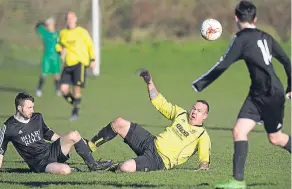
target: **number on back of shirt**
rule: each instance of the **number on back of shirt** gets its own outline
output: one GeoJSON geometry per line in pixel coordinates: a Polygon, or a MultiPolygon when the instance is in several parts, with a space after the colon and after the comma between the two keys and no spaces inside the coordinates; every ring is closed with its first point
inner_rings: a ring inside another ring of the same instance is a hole
{"type": "Polygon", "coordinates": [[[272,59],[272,55],[270,53],[268,45],[266,39],[262,40],[258,40],[257,43],[258,46],[261,50],[265,64],[268,65],[270,64],[272,59]]]}

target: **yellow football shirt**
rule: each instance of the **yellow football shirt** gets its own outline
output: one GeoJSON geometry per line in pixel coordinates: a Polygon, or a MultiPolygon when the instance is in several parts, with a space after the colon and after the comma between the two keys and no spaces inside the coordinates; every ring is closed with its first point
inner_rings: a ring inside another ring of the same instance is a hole
{"type": "Polygon", "coordinates": [[[156,109],[162,113],[167,119],[172,120],[172,124],[165,129],[166,130],[155,137],[155,143],[158,153],[161,157],[167,170],[170,169],[187,161],[194,153],[198,152],[200,162],[210,162],[210,158],[211,142],[210,138],[206,130],[203,126],[194,126],[189,124],[188,119],[189,119],[187,111],[182,108],[177,106],[170,103],[160,94],[157,97],[151,100],[152,104],[156,107],[156,109]]]}
{"type": "Polygon", "coordinates": [[[73,66],[79,63],[79,62],[83,64],[84,66],[88,66],[91,60],[94,60],[95,57],[93,43],[91,38],[89,34],[86,29],[83,28],[78,26],[78,27],[71,29],[66,28],[60,31],[59,39],[58,43],[56,47],[57,52],[61,52],[64,47],[66,49],[65,62],[65,66],[73,66]]]}

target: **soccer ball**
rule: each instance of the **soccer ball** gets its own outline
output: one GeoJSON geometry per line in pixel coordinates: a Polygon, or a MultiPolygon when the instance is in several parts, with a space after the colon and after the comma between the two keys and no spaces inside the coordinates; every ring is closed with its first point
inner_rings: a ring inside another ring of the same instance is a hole
{"type": "Polygon", "coordinates": [[[217,40],[221,35],[222,33],[222,27],[219,21],[218,21],[214,19],[207,19],[202,22],[200,32],[201,32],[201,36],[205,39],[209,41],[217,40]]]}

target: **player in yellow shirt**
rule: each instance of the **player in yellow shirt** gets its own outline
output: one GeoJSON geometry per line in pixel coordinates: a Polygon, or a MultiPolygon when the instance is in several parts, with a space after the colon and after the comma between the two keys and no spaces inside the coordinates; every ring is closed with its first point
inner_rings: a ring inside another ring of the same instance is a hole
{"type": "Polygon", "coordinates": [[[72,111],[71,120],[77,120],[79,111],[79,107],[81,100],[81,88],[85,88],[86,72],[86,68],[90,66],[91,69],[94,69],[95,65],[95,57],[93,43],[91,38],[87,30],[77,25],[77,17],[75,13],[70,11],[66,14],[67,28],[60,31],[59,40],[56,46],[56,50],[60,53],[64,60],[64,67],[61,75],[60,84],[60,90],[66,101],[74,106],[72,111]],[[73,85],[73,96],[70,90],[70,85],[73,85]]]}
{"type": "Polygon", "coordinates": [[[167,118],[172,121],[171,125],[167,127],[164,131],[156,136],[154,136],[139,125],[131,122],[122,118],[118,118],[114,120],[98,132],[88,143],[92,151],[95,151],[97,147],[114,138],[117,134],[121,136],[131,149],[136,153],[137,157],[133,159],[129,159],[121,164],[116,168],[123,172],[150,171],[166,169],[170,169],[187,161],[194,153],[198,152],[199,158],[199,169],[209,169],[210,161],[210,155],[211,143],[209,135],[203,125],[204,120],[208,117],[209,106],[207,102],[203,100],[199,100],[194,104],[190,113],[189,113],[184,109],[176,105],[169,103],[157,90],[148,71],[146,70],[142,70],[139,75],[144,78],[147,85],[150,99],[155,108],[167,118]]]}

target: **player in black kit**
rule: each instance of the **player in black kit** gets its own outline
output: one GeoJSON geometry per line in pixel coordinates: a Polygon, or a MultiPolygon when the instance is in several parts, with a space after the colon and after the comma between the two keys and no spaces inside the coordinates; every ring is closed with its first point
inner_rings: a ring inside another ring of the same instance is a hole
{"type": "Polygon", "coordinates": [[[272,36],[256,28],[255,24],[256,20],[256,6],[249,1],[241,1],[237,6],[235,10],[235,18],[240,30],[234,37],[227,51],[224,55],[212,68],[193,83],[193,88],[197,91],[201,91],[214,81],[233,63],[240,59],[244,59],[249,71],[251,80],[251,85],[249,93],[239,113],[238,118],[233,130],[234,144],[233,167],[233,179],[228,182],[216,185],[215,188],[246,188],[246,184],[244,181],[244,170],[248,149],[248,134],[255,126],[258,121],[263,121],[270,142],[275,145],[279,146],[291,153],[291,136],[281,132],[284,114],[285,96],[284,89],[279,79],[276,75],[271,62],[272,56],[276,58],[284,67],[288,80],[287,85],[286,96],[291,99],[291,61],[277,42],[273,38],[272,36]]]}
{"type": "Polygon", "coordinates": [[[73,131],[64,136],[60,136],[46,126],[41,113],[34,113],[34,98],[30,95],[26,93],[19,93],[15,99],[16,114],[7,119],[0,130],[0,168],[1,168],[3,157],[7,148],[8,141],[11,141],[17,151],[27,164],[31,170],[38,173],[43,172],[58,174],[71,174],[71,169],[65,162],[68,160],[71,147],[74,146],[77,152],[83,159],[91,171],[106,169],[112,165],[112,161],[95,161],[88,146],[87,145],[84,140],[77,131],[73,131]],[[48,143],[44,140],[51,141],[53,143],[48,143]]]}

